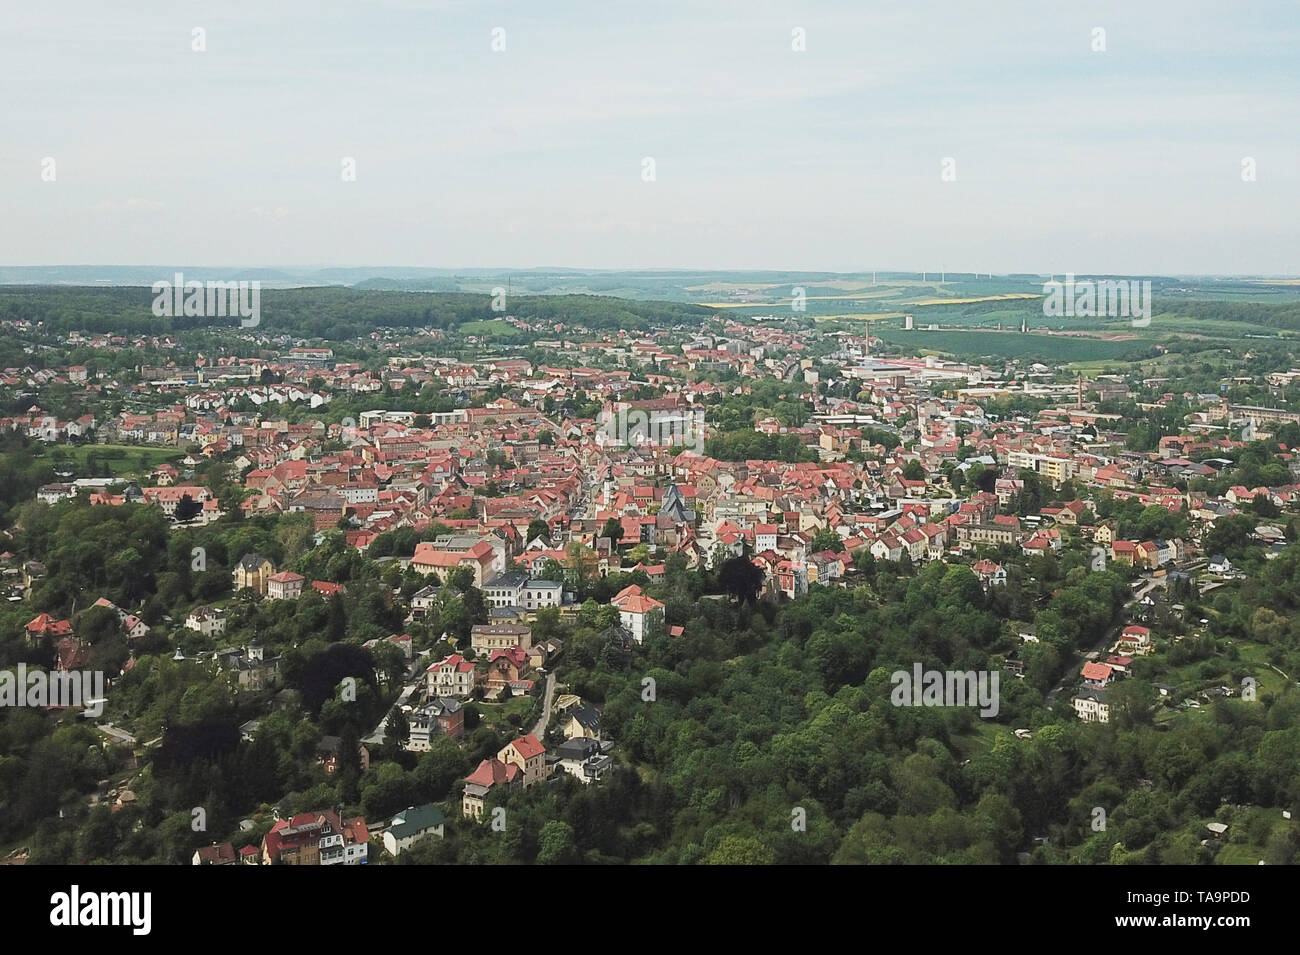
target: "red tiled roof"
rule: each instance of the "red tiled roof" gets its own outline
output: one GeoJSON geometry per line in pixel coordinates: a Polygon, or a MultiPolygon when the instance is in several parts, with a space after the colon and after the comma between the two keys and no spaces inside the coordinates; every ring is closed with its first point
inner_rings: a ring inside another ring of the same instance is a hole
{"type": "Polygon", "coordinates": [[[631,584],[623,589],[611,599],[610,603],[614,606],[620,606],[622,602],[634,597],[643,595],[642,588],[636,584],[631,584]]]}
{"type": "Polygon", "coordinates": [[[1104,681],[1110,678],[1112,672],[1112,668],[1105,664],[1093,662],[1089,662],[1084,665],[1082,671],[1082,675],[1085,679],[1097,681],[1104,681]]]}
{"type": "Polygon", "coordinates": [[[496,759],[483,759],[474,772],[467,776],[464,781],[468,784],[475,784],[486,787],[511,783],[521,770],[514,763],[506,764],[496,759]]]}
{"type": "Polygon", "coordinates": [[[513,741],[513,745],[515,748],[525,760],[530,759],[545,753],[545,747],[531,734],[527,734],[513,741]]]}
{"type": "Polygon", "coordinates": [[[662,608],[664,605],[656,600],[642,595],[635,595],[624,600],[619,606],[620,611],[635,614],[645,614],[657,608],[662,608]]]}
{"type": "Polygon", "coordinates": [[[230,842],[212,845],[198,849],[197,854],[203,864],[217,864],[233,862],[237,856],[230,842]]]}

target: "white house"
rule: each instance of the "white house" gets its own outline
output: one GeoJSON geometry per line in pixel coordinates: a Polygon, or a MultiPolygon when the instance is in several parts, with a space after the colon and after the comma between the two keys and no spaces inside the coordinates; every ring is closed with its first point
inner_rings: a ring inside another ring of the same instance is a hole
{"type": "Polygon", "coordinates": [[[412,595],[410,603],[412,616],[417,619],[422,617],[432,609],[437,604],[442,588],[430,585],[419,590],[412,595]]]}
{"type": "Polygon", "coordinates": [[[775,551],[777,547],[777,532],[778,528],[776,524],[756,524],[755,529],[755,551],[760,554],[769,551],[775,551]]]}
{"type": "Polygon", "coordinates": [[[995,586],[1005,586],[1007,581],[1007,571],[1001,564],[988,559],[983,559],[973,564],[972,569],[986,587],[995,586]]]}
{"type": "Polygon", "coordinates": [[[443,839],[445,819],[444,814],[434,804],[426,804],[418,807],[409,807],[394,816],[390,825],[385,831],[382,838],[385,849],[394,857],[424,839],[435,836],[443,839]]]}
{"type": "Polygon", "coordinates": [[[428,691],[431,696],[451,696],[466,698],[472,694],[475,686],[475,667],[458,654],[453,654],[431,665],[426,671],[428,691]]]}
{"type": "Polygon", "coordinates": [[[664,605],[658,601],[643,595],[634,595],[625,599],[618,605],[621,626],[629,632],[638,644],[642,643],[645,637],[653,634],[662,628],[664,620],[664,605]]]}
{"type": "Polygon", "coordinates": [[[903,541],[891,534],[878,539],[872,543],[869,549],[874,559],[896,562],[900,561],[905,549],[903,541]]]}
{"type": "Polygon", "coordinates": [[[42,485],[37,492],[37,499],[45,503],[53,505],[61,500],[76,498],[77,490],[75,485],[68,483],[42,485]]]}
{"type": "Polygon", "coordinates": [[[530,611],[550,607],[559,607],[562,602],[562,582],[530,579],[525,585],[522,592],[523,607],[530,611]]]}
{"type": "Polygon", "coordinates": [[[606,754],[606,747],[599,740],[580,737],[574,737],[559,745],[556,750],[559,768],[585,784],[598,781],[611,770],[614,764],[613,758],[606,754]]]}
{"type": "Polygon", "coordinates": [[[513,572],[498,575],[485,582],[482,589],[489,605],[493,607],[520,607],[532,611],[547,607],[559,607],[562,601],[562,583],[531,578],[525,573],[513,572]]]}
{"type": "Polygon", "coordinates": [[[1115,650],[1126,653],[1143,655],[1151,653],[1153,649],[1151,631],[1146,627],[1134,624],[1126,626],[1122,631],[1119,639],[1116,644],[1115,650]]]}
{"type": "Polygon", "coordinates": [[[497,574],[483,583],[482,590],[487,602],[490,607],[502,607],[521,606],[523,590],[528,581],[527,575],[519,572],[497,574]]]}
{"type": "Polygon", "coordinates": [[[305,577],[291,571],[283,571],[268,578],[267,585],[267,598],[272,599],[281,599],[288,600],[297,599],[302,593],[305,577]]]}
{"type": "Polygon", "coordinates": [[[225,633],[226,629],[226,612],[214,607],[195,607],[185,619],[186,629],[197,630],[206,637],[210,637],[214,634],[225,633]]]}
{"type": "Polygon", "coordinates": [[[335,831],[325,835],[319,840],[319,853],[320,865],[357,865],[366,863],[368,855],[368,842],[357,842],[342,832],[335,831]]]}
{"type": "Polygon", "coordinates": [[[1092,722],[1107,723],[1109,719],[1109,705],[1104,690],[1092,689],[1083,689],[1072,700],[1076,715],[1085,722],[1092,722]]]}
{"type": "Polygon", "coordinates": [[[145,622],[135,615],[129,615],[121,622],[126,635],[130,639],[138,639],[148,634],[149,628],[145,622]]]}

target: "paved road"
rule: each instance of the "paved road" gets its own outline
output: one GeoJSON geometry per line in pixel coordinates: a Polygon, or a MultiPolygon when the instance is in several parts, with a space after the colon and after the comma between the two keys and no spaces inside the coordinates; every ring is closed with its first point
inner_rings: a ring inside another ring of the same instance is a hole
{"type": "Polygon", "coordinates": [[[555,684],[555,673],[547,674],[547,680],[544,692],[544,709],[542,715],[532,731],[532,736],[543,742],[549,721],[553,699],[555,684]]]}
{"type": "MultiPolygon", "coordinates": [[[[1073,687],[1079,681],[1079,669],[1084,661],[1096,659],[1102,650],[1114,643],[1121,629],[1128,624],[1123,621],[1108,629],[1099,640],[1076,657],[1059,682],[1047,695],[1045,701],[1048,707],[1052,706],[1059,694],[1068,687],[1073,687]]],[[[1125,609],[1139,601],[1157,586],[1164,586],[1166,578],[1152,578],[1125,604],[1125,609]]]]}
{"type": "Polygon", "coordinates": [[[369,745],[381,745],[386,737],[386,728],[387,722],[392,713],[403,705],[419,687],[420,683],[414,683],[405,686],[393,705],[386,711],[383,717],[373,731],[360,741],[369,745]]]}
{"type": "Polygon", "coordinates": [[[387,720],[393,711],[404,704],[424,683],[423,671],[427,662],[427,651],[416,655],[407,672],[403,689],[394,703],[389,709],[373,731],[360,741],[369,745],[381,745],[385,738],[387,720]]]}

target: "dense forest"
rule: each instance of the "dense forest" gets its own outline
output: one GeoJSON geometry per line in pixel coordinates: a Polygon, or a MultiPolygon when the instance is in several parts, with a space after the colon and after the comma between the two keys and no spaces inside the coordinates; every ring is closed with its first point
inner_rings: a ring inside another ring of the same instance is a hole
{"type": "MultiPolygon", "coordinates": [[[[630,301],[594,295],[514,296],[505,303],[505,310],[494,310],[491,294],[425,293],[318,287],[297,289],[263,289],[260,296],[261,322],[257,332],[342,342],[365,336],[379,327],[453,329],[470,322],[513,317],[529,321],[554,322],[596,329],[644,330],[654,325],[687,323],[696,326],[713,313],[709,309],[683,303],[630,301]]],[[[153,293],[149,288],[86,288],[0,287],[0,320],[42,322],[51,332],[84,331],[122,335],[160,334],[222,322],[235,328],[237,320],[153,316],[153,293]]]]}

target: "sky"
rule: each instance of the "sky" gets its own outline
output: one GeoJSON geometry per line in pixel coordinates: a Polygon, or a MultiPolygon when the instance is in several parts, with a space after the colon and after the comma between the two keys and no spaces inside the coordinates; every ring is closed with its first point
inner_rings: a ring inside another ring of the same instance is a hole
{"type": "Polygon", "coordinates": [[[1103,0],[1075,4],[1040,0],[823,0],[614,0],[525,3],[520,0],[86,0],[25,4],[5,0],[0,22],[0,265],[111,265],[667,268],[1300,275],[1300,5],[1293,0],[1103,0]],[[1255,181],[1242,181],[1248,157],[1255,181]]]}

